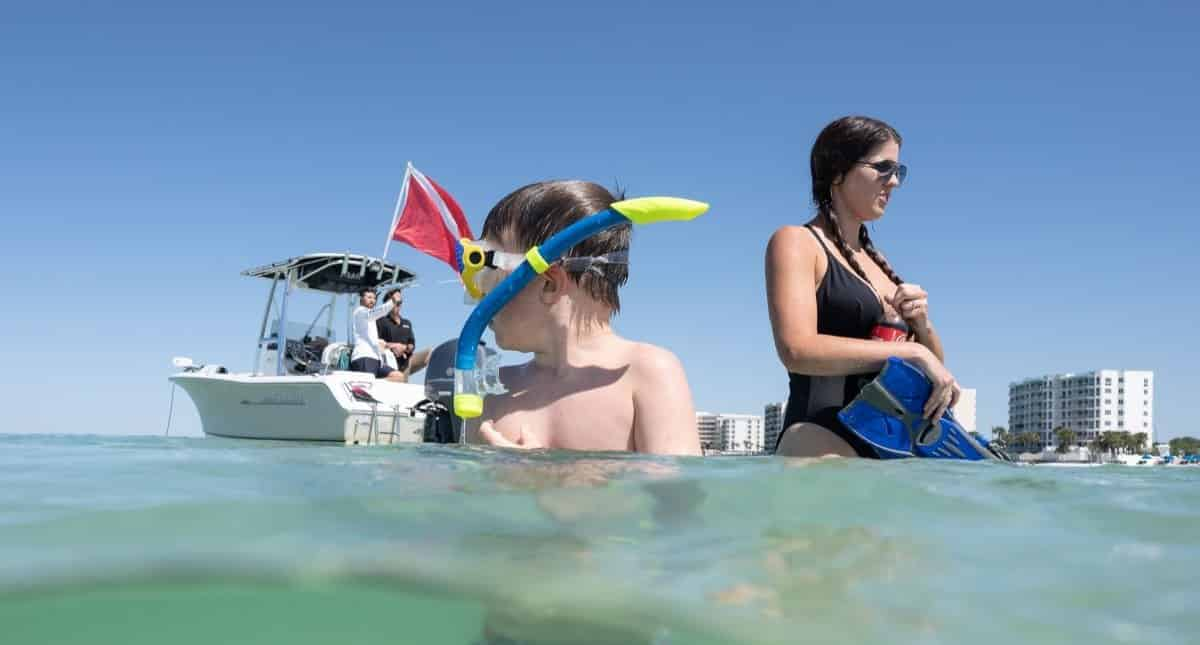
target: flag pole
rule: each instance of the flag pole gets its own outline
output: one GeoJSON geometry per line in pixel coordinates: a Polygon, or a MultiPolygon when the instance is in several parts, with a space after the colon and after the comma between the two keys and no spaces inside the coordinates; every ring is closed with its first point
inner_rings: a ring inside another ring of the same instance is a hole
{"type": "Polygon", "coordinates": [[[400,192],[397,201],[392,222],[389,228],[387,238],[381,259],[386,260],[387,254],[390,248],[390,244],[392,240],[396,225],[401,215],[402,209],[406,201],[410,176],[413,169],[412,161],[408,161],[406,167],[400,192]]]}

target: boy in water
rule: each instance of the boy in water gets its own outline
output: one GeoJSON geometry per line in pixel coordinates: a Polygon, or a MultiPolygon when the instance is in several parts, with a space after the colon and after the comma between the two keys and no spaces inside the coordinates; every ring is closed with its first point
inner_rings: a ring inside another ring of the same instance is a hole
{"type": "MultiPolygon", "coordinates": [[[[619,310],[618,288],[627,280],[631,225],[611,228],[583,241],[510,300],[491,322],[498,346],[535,355],[524,365],[502,368],[499,376],[509,393],[485,398],[484,421],[470,433],[473,440],[504,447],[636,452],[699,455],[700,448],[691,395],[684,370],[675,355],[662,348],[621,338],[611,328],[611,319],[619,310]]],[[[576,221],[607,208],[619,199],[597,184],[580,181],[552,181],[528,185],[503,198],[486,217],[482,234],[485,242],[494,250],[520,255],[576,221]]],[[[497,274],[491,282],[496,283],[507,274],[497,274]]]]}

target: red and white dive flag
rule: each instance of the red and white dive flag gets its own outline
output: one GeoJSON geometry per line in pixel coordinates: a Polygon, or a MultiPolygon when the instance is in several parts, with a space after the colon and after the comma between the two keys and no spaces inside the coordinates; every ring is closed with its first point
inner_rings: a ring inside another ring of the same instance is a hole
{"type": "MultiPolygon", "coordinates": [[[[459,238],[474,239],[467,221],[460,206],[448,192],[409,163],[406,169],[403,185],[397,202],[388,245],[393,240],[405,243],[448,264],[458,273],[459,269],[455,254],[459,238]]],[[[388,248],[385,244],[384,257],[388,248]]]]}

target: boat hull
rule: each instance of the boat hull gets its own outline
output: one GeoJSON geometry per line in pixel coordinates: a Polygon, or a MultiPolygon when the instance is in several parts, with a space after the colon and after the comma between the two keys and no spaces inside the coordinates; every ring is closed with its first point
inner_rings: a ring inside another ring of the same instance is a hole
{"type": "Polygon", "coordinates": [[[185,391],[196,406],[204,433],[211,436],[251,439],[338,442],[351,444],[374,443],[418,443],[423,441],[425,415],[414,407],[425,397],[422,385],[396,383],[353,372],[334,372],[318,376],[259,376],[244,374],[181,373],[169,379],[185,391]],[[354,390],[371,396],[375,403],[355,396],[354,390]]]}

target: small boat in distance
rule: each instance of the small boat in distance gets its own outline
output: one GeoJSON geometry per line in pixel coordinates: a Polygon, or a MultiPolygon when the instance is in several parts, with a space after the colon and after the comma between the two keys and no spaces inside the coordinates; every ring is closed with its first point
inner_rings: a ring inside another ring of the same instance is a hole
{"type": "Polygon", "coordinates": [[[245,276],[270,279],[271,285],[259,332],[253,372],[232,374],[224,366],[200,364],[188,357],[177,357],[172,362],[179,371],[168,378],[187,393],[197,408],[205,435],[252,439],[323,441],[347,443],[406,443],[422,441],[425,423],[425,387],[418,384],[397,383],[348,369],[353,339],[351,313],[363,288],[379,290],[403,287],[415,281],[415,273],[379,258],[345,253],[315,253],[244,271],[245,276]],[[294,291],[306,290],[329,295],[329,300],[305,327],[289,326],[289,305],[294,291]],[[346,342],[334,342],[334,318],[339,307],[345,310],[346,342]]]}

